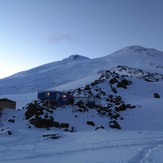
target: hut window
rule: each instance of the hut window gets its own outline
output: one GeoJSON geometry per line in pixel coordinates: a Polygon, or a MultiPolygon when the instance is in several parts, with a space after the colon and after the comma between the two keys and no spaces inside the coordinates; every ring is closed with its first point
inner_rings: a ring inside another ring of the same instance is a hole
{"type": "Polygon", "coordinates": [[[50,95],[50,93],[48,91],[46,94],[46,97],[49,97],[50,95]]]}
{"type": "Polygon", "coordinates": [[[66,95],[64,93],[63,96],[62,96],[65,101],[66,99],[66,95]]]}

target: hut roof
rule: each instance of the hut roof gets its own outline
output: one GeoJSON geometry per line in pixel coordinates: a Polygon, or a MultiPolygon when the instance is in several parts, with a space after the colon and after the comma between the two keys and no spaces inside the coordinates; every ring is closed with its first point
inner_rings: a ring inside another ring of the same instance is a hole
{"type": "Polygon", "coordinates": [[[0,102],[12,102],[17,103],[14,101],[6,98],[2,98],[1,100],[0,98],[0,102]]]}

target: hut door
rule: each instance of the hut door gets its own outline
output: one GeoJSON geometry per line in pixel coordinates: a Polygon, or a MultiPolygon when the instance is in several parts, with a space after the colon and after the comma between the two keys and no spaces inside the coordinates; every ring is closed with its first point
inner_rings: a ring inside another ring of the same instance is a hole
{"type": "Polygon", "coordinates": [[[58,100],[60,96],[58,92],[56,95],[56,100],[58,100]]]}

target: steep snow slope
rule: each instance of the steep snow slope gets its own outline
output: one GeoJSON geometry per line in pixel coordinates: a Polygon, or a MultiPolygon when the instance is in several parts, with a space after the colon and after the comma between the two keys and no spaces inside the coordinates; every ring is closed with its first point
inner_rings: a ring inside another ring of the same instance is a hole
{"type": "Polygon", "coordinates": [[[163,52],[158,51],[153,49],[144,48],[139,46],[132,46],[125,48],[114,53],[110,55],[103,57],[94,59],[90,59],[79,55],[73,55],[61,61],[51,63],[38,67],[32,69],[27,71],[21,72],[7,78],[0,80],[0,94],[12,94],[27,93],[35,91],[42,89],[46,89],[59,86],[65,84],[88,77],[93,76],[99,71],[108,69],[114,67],[118,65],[126,65],[134,67],[143,69],[147,71],[157,72],[162,73],[163,71],[163,62],[162,64],[163,56],[163,52]]]}
{"type": "MultiPolygon", "coordinates": [[[[35,126],[39,125],[44,121],[50,120],[50,127],[56,127],[53,121],[60,123],[68,123],[78,131],[89,130],[89,128],[94,130],[100,126],[106,129],[113,128],[120,128],[130,130],[155,130],[162,131],[163,122],[161,116],[163,112],[162,110],[163,96],[162,89],[163,91],[163,75],[161,74],[145,72],[139,69],[131,68],[127,66],[119,66],[106,70],[100,71],[94,80],[82,87],[75,89],[69,91],[69,93],[75,97],[95,97],[96,107],[91,108],[87,105],[83,105],[78,98],[70,105],[59,108],[48,109],[38,101],[36,106],[36,102],[28,108],[30,116],[25,118],[27,121],[27,126],[31,124],[35,126]],[[89,121],[94,122],[93,127],[88,127],[87,122],[89,121]],[[157,94],[157,97],[154,95],[157,94]],[[40,113],[40,109],[42,110],[40,113]],[[45,119],[42,121],[41,119],[45,119]]],[[[36,99],[36,94],[32,93],[32,94],[11,95],[5,96],[16,100],[20,108],[26,104],[36,99]]],[[[22,109],[24,110],[20,111],[19,110],[22,121],[24,120],[26,110],[22,109]]],[[[13,118],[17,121],[17,117],[13,118]]],[[[60,87],[61,91],[62,89],[61,85],[60,87]]],[[[71,89],[68,86],[67,89],[71,89]]],[[[65,88],[65,85],[62,87],[65,88]]]]}
{"type": "Polygon", "coordinates": [[[162,63],[163,57],[163,52],[154,49],[141,47],[142,46],[129,46],[114,53],[109,56],[109,58],[114,60],[117,64],[127,65],[132,67],[144,69],[156,72],[163,72],[163,61],[162,63]]]}
{"type": "Polygon", "coordinates": [[[26,93],[36,91],[41,89],[45,89],[64,84],[73,81],[78,80],[84,77],[88,76],[97,72],[100,67],[102,67],[99,62],[98,60],[96,64],[96,62],[92,61],[85,57],[80,57],[82,58],[81,60],[78,58],[74,60],[73,61],[72,56],[70,56],[70,57],[61,61],[48,64],[39,67],[23,72],[19,73],[7,78],[3,79],[0,80],[0,90],[1,90],[0,94],[9,94],[26,93]]]}
{"type": "MultiPolygon", "coordinates": [[[[162,107],[163,101],[163,53],[158,51],[137,46],[131,46],[105,57],[94,59],[93,60],[80,56],[72,56],[62,61],[49,64],[24,72],[19,73],[11,77],[1,80],[0,85],[1,97],[6,97],[17,101],[19,109],[36,98],[36,92],[20,94],[14,94],[12,93],[29,92],[34,90],[54,87],[59,90],[65,90],[74,89],[70,91],[75,95],[93,95],[100,100],[100,106],[88,110],[88,108],[81,108],[77,106],[68,106],[56,108],[53,115],[55,122],[59,122],[68,123],[76,128],[76,132],[72,133],[63,131],[55,126],[47,129],[39,129],[28,122],[34,117],[30,117],[30,119],[26,119],[25,114],[26,109],[18,111],[10,110],[4,110],[0,118],[0,162],[15,163],[21,162],[28,163],[40,162],[81,163],[95,163],[99,162],[106,163],[110,162],[115,163],[133,163],[142,162],[146,163],[151,162],[163,163],[163,124],[162,117],[163,111],[162,107]],[[120,130],[110,128],[109,124],[112,125],[115,120],[119,123],[122,129],[120,130]],[[87,124],[89,120],[96,124],[93,126],[87,124]],[[133,104],[135,108],[130,105],[126,108],[124,104],[133,104]],[[156,92],[160,97],[155,97],[156,92]],[[18,87],[12,89],[10,87],[18,87]],[[48,77],[48,80],[43,80],[48,77]]],[[[50,112],[36,116],[35,121],[39,117],[51,118],[52,110],[50,112]]]]}

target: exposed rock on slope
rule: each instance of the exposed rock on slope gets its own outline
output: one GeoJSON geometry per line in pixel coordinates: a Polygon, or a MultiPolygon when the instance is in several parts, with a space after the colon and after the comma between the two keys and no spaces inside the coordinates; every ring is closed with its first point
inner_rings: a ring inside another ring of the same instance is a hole
{"type": "MultiPolygon", "coordinates": [[[[162,69],[163,65],[162,61],[163,59],[163,52],[148,48],[144,48],[139,46],[130,46],[104,57],[94,59],[90,59],[86,57],[78,55],[73,55],[60,61],[54,62],[37,67],[24,72],[20,72],[7,78],[1,79],[0,82],[0,95],[9,94],[16,94],[33,92],[38,90],[47,89],[59,86],[83,79],[87,77],[93,76],[99,71],[109,69],[121,65],[131,66],[138,69],[146,69],[146,71],[151,70],[154,72],[162,73],[162,69]]],[[[147,72],[145,79],[149,80],[148,79],[148,74],[147,72]]]]}
{"type": "Polygon", "coordinates": [[[154,82],[158,81],[163,79],[163,74],[158,73],[144,72],[143,70],[135,68],[131,68],[133,67],[119,65],[119,66],[116,67],[111,69],[111,72],[115,72],[119,74],[128,76],[129,77],[133,77],[145,80],[145,81],[154,82]]]}
{"type": "MultiPolygon", "coordinates": [[[[125,95],[129,92],[132,94],[131,89],[136,85],[136,81],[143,83],[154,84],[150,82],[158,83],[163,81],[162,74],[146,72],[140,69],[132,68],[128,66],[118,66],[108,70],[103,70],[98,72],[99,76],[96,80],[91,83],[73,90],[69,90],[69,93],[75,97],[78,97],[74,104],[60,107],[48,107],[44,104],[39,101],[35,101],[27,105],[23,110],[19,111],[20,117],[25,119],[24,123],[27,128],[31,128],[36,127],[36,128],[59,129],[72,132],[76,131],[85,130],[93,130],[114,128],[119,129],[124,129],[121,125],[125,119],[124,114],[122,113],[128,112],[132,109],[140,107],[139,103],[134,103],[134,105],[126,99],[125,95]],[[84,102],[80,97],[93,97],[95,100],[95,104],[93,107],[84,102]]],[[[5,120],[11,126],[17,125],[18,121],[16,116],[12,116],[5,120]]],[[[160,96],[160,93],[153,92],[150,97],[154,99],[153,96],[159,100],[160,96]]],[[[7,129],[9,130],[13,133],[11,129],[7,129]]]]}
{"type": "Polygon", "coordinates": [[[96,126],[95,120],[89,119],[88,118],[85,124],[95,127],[95,129],[100,128],[108,128],[108,127],[121,129],[120,125],[118,121],[123,119],[120,114],[121,111],[125,111],[127,109],[135,108],[136,106],[124,102],[123,98],[118,92],[119,89],[127,89],[132,83],[132,81],[128,79],[128,76],[120,75],[118,73],[112,72],[108,70],[103,71],[99,72],[100,76],[99,79],[96,80],[88,85],[84,87],[79,88],[69,92],[70,93],[75,97],[89,97],[94,97],[95,99],[95,105],[93,108],[88,105],[81,100],[77,101],[72,105],[66,106],[67,107],[53,108],[49,108],[43,104],[36,102],[33,104],[29,104],[26,109],[28,110],[25,113],[26,118],[30,123],[36,127],[45,127],[47,128],[52,127],[63,128],[63,126],[65,126],[65,130],[68,131],[72,131],[73,128],[77,128],[77,126],[74,127],[73,121],[72,124],[69,119],[65,122],[61,122],[65,115],[64,112],[65,109],[69,109],[70,113],[76,118],[79,119],[81,118],[80,113],[87,114],[91,114],[92,110],[94,110],[94,114],[92,116],[101,118],[102,119],[108,119],[108,123],[104,125],[103,123],[96,126]],[[57,122],[57,117],[56,112],[60,109],[62,109],[63,113],[62,117],[59,122],[58,120],[57,122]],[[98,127],[101,126],[103,127],[98,127]]]}

